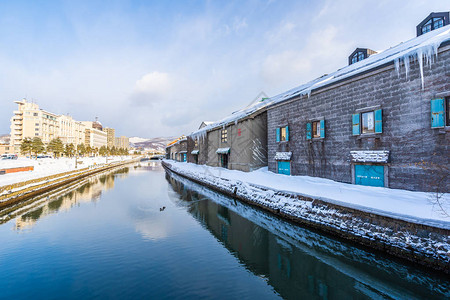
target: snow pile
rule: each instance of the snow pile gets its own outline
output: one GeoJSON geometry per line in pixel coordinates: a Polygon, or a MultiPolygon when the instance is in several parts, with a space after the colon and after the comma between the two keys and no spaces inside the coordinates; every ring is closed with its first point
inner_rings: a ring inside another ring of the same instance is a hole
{"type": "Polygon", "coordinates": [[[261,170],[249,173],[176,162],[165,160],[170,166],[176,172],[242,198],[269,209],[298,219],[310,224],[317,224],[370,241],[389,245],[407,252],[419,253],[423,256],[437,260],[446,264],[450,264],[450,245],[449,236],[432,232],[424,233],[426,230],[411,231],[409,227],[393,223],[385,224],[379,224],[371,221],[368,217],[352,213],[347,210],[336,208],[314,201],[318,199],[331,203],[339,203],[340,206],[354,208],[356,201],[359,210],[441,228],[450,230],[450,221],[435,212],[426,197],[426,193],[410,192],[406,191],[385,189],[393,192],[393,198],[387,194],[381,193],[382,188],[355,186],[365,193],[356,198],[349,188],[345,190],[345,184],[304,176],[292,176],[294,180],[288,180],[289,176],[280,175],[261,170]],[[298,197],[297,188],[303,189],[307,186],[314,188],[318,194],[325,190],[350,201],[340,201],[311,196],[307,198],[298,197]],[[366,206],[374,193],[384,210],[373,206],[366,206]],[[280,191],[278,187],[284,180],[289,182],[291,188],[290,192],[280,191]],[[422,218],[430,214],[434,215],[435,219],[422,218]],[[404,210],[413,212],[413,216],[404,214],[404,210]],[[269,183],[264,186],[258,185],[259,182],[269,183]],[[329,185],[322,185],[327,181],[329,185]]]}
{"type": "MultiPolygon", "coordinates": [[[[0,160],[0,169],[30,166],[34,166],[34,171],[12,173],[0,175],[0,186],[3,186],[38,178],[52,175],[69,171],[75,170],[75,158],[62,158],[56,159],[48,158],[36,159],[20,158],[16,160],[0,160]]],[[[110,157],[90,157],[78,158],[78,169],[115,162],[124,161],[132,159],[132,156],[114,156],[110,157]]]]}
{"type": "Polygon", "coordinates": [[[357,150],[359,151],[350,151],[351,158],[353,162],[370,162],[387,163],[389,158],[389,151],[385,150],[361,150],[363,151],[357,150]]]}
{"type": "Polygon", "coordinates": [[[283,161],[291,160],[292,152],[276,152],[276,154],[274,158],[276,160],[285,160],[283,161]]]}
{"type": "Polygon", "coordinates": [[[307,83],[270,98],[264,98],[241,110],[237,111],[230,115],[218,121],[208,125],[190,134],[194,138],[204,138],[207,132],[216,128],[224,127],[233,122],[236,124],[239,120],[259,111],[262,111],[270,106],[300,95],[310,95],[313,90],[317,89],[336,82],[393,62],[396,70],[399,77],[403,71],[407,80],[411,62],[418,59],[423,90],[424,86],[423,70],[424,64],[430,66],[437,59],[438,53],[438,48],[444,43],[450,41],[450,26],[443,27],[429,32],[409,40],[396,46],[372,55],[365,59],[340,69],[332,73],[324,75],[307,83]]]}

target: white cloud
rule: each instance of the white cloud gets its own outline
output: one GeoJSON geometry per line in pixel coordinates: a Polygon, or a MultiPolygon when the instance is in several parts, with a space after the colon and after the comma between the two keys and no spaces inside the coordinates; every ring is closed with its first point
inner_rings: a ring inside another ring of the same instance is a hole
{"type": "Polygon", "coordinates": [[[131,99],[133,104],[140,105],[149,105],[155,102],[169,99],[172,88],[172,86],[169,75],[168,73],[154,71],[150,73],[146,74],[136,81],[131,99]]]}

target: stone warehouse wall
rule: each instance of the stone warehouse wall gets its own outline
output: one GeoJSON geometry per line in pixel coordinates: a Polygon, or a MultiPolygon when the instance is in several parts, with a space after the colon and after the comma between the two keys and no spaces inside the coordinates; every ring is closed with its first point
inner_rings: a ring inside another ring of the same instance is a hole
{"type": "Polygon", "coordinates": [[[269,170],[277,172],[275,157],[276,152],[292,151],[291,170],[292,175],[302,175],[317,176],[348,183],[352,182],[352,165],[350,159],[350,150],[390,150],[387,179],[389,187],[413,190],[430,191],[435,190],[437,182],[448,191],[450,184],[448,173],[450,158],[449,134],[448,129],[431,129],[430,100],[450,96],[450,46],[440,49],[437,61],[430,67],[424,66],[425,89],[422,88],[418,61],[412,62],[407,79],[403,68],[398,76],[393,64],[324,88],[312,92],[311,97],[301,96],[268,109],[268,148],[269,170]],[[383,133],[365,137],[352,135],[352,115],[359,109],[367,108],[378,105],[382,110],[383,133]],[[325,118],[325,139],[310,141],[306,139],[306,124],[310,119],[325,118]],[[276,127],[289,126],[290,141],[286,142],[276,142],[276,127]]]}
{"type": "Polygon", "coordinates": [[[230,148],[229,161],[229,169],[245,171],[252,171],[262,167],[267,166],[267,112],[263,112],[255,116],[240,121],[236,124],[229,125],[224,128],[227,130],[227,142],[221,142],[221,132],[223,128],[219,128],[208,132],[205,139],[199,137],[199,164],[204,164],[215,167],[219,167],[219,159],[216,151],[220,148],[230,148]]]}

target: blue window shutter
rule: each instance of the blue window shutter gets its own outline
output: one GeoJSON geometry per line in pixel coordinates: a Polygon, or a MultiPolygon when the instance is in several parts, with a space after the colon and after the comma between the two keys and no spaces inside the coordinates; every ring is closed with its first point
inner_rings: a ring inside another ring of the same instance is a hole
{"type": "Polygon", "coordinates": [[[289,128],[290,127],[286,126],[286,141],[289,141],[289,128]]]}
{"type": "Polygon", "coordinates": [[[432,100],[431,101],[431,127],[434,128],[439,128],[444,127],[444,99],[434,99],[432,100]]]}
{"type": "Polygon", "coordinates": [[[280,128],[276,128],[276,141],[279,142],[280,142],[280,128]]]}
{"type": "Polygon", "coordinates": [[[325,120],[320,120],[320,136],[321,138],[325,138],[325,120]]]}
{"type": "Polygon", "coordinates": [[[311,140],[311,131],[312,125],[309,121],[306,125],[306,138],[307,140],[311,140]]]}
{"type": "Polygon", "coordinates": [[[352,115],[352,134],[355,135],[359,135],[360,133],[360,114],[358,113],[352,115]]]}
{"type": "Polygon", "coordinates": [[[374,111],[375,127],[375,133],[382,133],[382,110],[380,109],[374,111]]]}

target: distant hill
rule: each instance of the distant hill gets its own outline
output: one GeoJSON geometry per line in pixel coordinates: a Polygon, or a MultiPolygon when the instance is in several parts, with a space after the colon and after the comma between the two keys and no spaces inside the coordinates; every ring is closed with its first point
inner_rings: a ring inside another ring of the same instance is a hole
{"type": "Polygon", "coordinates": [[[0,134],[0,143],[9,143],[10,139],[10,135],[8,134],[0,134]]]}
{"type": "Polygon", "coordinates": [[[175,139],[177,137],[163,137],[149,138],[149,139],[137,137],[133,137],[129,139],[130,141],[130,145],[133,147],[139,148],[143,148],[147,150],[151,150],[161,152],[165,152],[165,148],[167,144],[175,139]]]}

